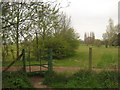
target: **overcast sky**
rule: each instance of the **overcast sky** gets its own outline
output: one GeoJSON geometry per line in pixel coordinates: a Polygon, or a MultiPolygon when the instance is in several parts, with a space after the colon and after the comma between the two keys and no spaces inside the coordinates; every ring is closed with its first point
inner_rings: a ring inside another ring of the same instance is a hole
{"type": "Polygon", "coordinates": [[[69,2],[70,6],[66,8],[63,8],[62,11],[63,11],[69,16],[71,16],[71,20],[73,28],[77,31],[76,32],[80,34],[80,38],[83,39],[84,39],[84,33],[87,32],[94,32],[97,40],[98,37],[98,39],[102,39],[102,35],[105,31],[106,30],[106,26],[108,23],[109,18],[112,18],[113,19],[115,24],[119,23],[118,22],[118,1],[120,0],[56,0],[60,2],[63,7],[65,7],[69,2]]]}

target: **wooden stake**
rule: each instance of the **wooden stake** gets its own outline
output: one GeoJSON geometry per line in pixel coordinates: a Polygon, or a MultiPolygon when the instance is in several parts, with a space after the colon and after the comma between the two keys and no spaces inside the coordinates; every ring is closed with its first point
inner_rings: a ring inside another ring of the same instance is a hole
{"type": "Polygon", "coordinates": [[[92,48],[89,48],[89,70],[92,70],[92,48]]]}

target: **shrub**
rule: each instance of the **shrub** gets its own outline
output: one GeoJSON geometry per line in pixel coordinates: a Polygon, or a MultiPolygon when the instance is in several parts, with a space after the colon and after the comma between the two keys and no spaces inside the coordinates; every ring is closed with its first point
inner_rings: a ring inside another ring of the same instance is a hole
{"type": "Polygon", "coordinates": [[[51,76],[46,75],[44,80],[43,83],[44,84],[45,84],[52,87],[56,88],[60,87],[58,88],[63,88],[64,87],[64,83],[65,85],[68,79],[68,77],[65,77],[65,75],[59,73],[59,74],[55,72],[54,71],[51,75],[51,76]]]}
{"type": "Polygon", "coordinates": [[[33,88],[33,87],[26,75],[20,72],[6,72],[8,73],[3,73],[2,77],[3,75],[2,80],[3,78],[2,82],[3,80],[3,88],[19,88],[17,89],[22,88],[33,88]]]}
{"type": "MultiPolygon", "coordinates": [[[[68,57],[72,55],[74,55],[76,49],[79,45],[79,41],[78,38],[74,32],[74,30],[72,29],[68,29],[70,30],[62,31],[61,32],[61,33],[55,35],[50,37],[46,37],[46,39],[44,40],[41,39],[41,37],[39,37],[39,49],[35,48],[37,47],[36,44],[36,40],[33,41],[33,53],[35,57],[37,53],[38,52],[41,50],[45,51],[43,50],[45,49],[52,48],[53,50],[53,58],[58,59],[65,58],[63,57],[68,57]]],[[[45,56],[45,54],[41,54],[40,56],[45,56]]]]}
{"type": "Polygon", "coordinates": [[[95,72],[93,71],[91,72],[87,70],[81,70],[77,72],[71,76],[66,78],[66,76],[62,74],[58,74],[54,73],[54,75],[53,75],[49,78],[48,79],[46,78],[44,82],[47,82],[43,84],[46,84],[55,88],[118,88],[118,81],[120,77],[120,74],[119,77],[117,72],[109,71],[95,72]]]}
{"type": "Polygon", "coordinates": [[[72,55],[74,51],[71,47],[69,43],[64,39],[60,37],[56,38],[55,36],[54,38],[52,38],[48,40],[46,40],[45,45],[46,48],[52,48],[53,50],[53,58],[55,58],[60,59],[65,57],[68,56],[72,55]]]}

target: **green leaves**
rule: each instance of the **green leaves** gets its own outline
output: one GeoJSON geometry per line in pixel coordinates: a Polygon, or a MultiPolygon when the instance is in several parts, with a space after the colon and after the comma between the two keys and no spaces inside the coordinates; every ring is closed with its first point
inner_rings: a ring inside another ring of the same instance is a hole
{"type": "Polygon", "coordinates": [[[11,88],[18,88],[16,89],[25,88],[33,88],[33,87],[30,82],[26,75],[22,74],[24,73],[18,72],[13,72],[9,73],[4,73],[3,76],[3,85],[4,83],[3,88],[8,88],[6,87],[11,88]]]}
{"type": "MultiPolygon", "coordinates": [[[[10,2],[8,3],[4,3],[3,6],[4,7],[3,11],[9,11],[5,13],[3,13],[4,21],[3,25],[4,25],[3,31],[5,31],[8,33],[4,33],[4,41],[9,44],[10,43],[6,40],[9,39],[10,39],[12,43],[14,43],[16,44],[17,54],[18,55],[20,51],[21,48],[25,48],[28,49],[32,48],[34,52],[35,50],[36,51],[42,48],[47,48],[52,47],[54,50],[54,57],[57,58],[61,58],[69,56],[75,53],[74,52],[74,51],[77,47],[79,43],[77,36],[77,34],[75,33],[73,28],[71,28],[70,23],[70,18],[68,19],[66,15],[62,14],[61,15],[60,9],[57,4],[53,3],[45,2],[37,2],[23,3],[19,3],[15,2],[11,3],[10,2]],[[20,44],[22,44],[22,47],[20,47],[20,44]]],[[[38,55],[39,51],[32,54],[36,57],[38,57],[38,55]]]]}
{"type": "Polygon", "coordinates": [[[103,34],[103,40],[106,45],[113,46],[117,46],[118,44],[118,31],[119,25],[117,25],[115,26],[112,19],[110,18],[108,23],[109,23],[107,26],[106,33],[103,34]]]}
{"type": "Polygon", "coordinates": [[[53,77],[49,79],[51,81],[48,81],[48,79],[47,77],[44,82],[46,83],[43,83],[53,87],[54,88],[118,88],[118,74],[119,73],[110,71],[96,72],[91,72],[87,70],[81,70],[77,72],[71,76],[70,76],[66,78],[65,74],[62,75],[61,73],[59,74],[56,73],[51,76],[53,77]]]}

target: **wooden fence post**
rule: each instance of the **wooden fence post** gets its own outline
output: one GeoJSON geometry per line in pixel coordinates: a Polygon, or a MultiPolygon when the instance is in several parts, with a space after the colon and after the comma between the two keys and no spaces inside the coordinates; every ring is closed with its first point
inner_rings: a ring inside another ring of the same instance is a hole
{"type": "Polygon", "coordinates": [[[26,72],[26,67],[25,56],[25,50],[24,49],[22,50],[23,56],[23,72],[26,72]]]}
{"type": "Polygon", "coordinates": [[[89,70],[92,70],[92,48],[89,48],[89,70]]]}

